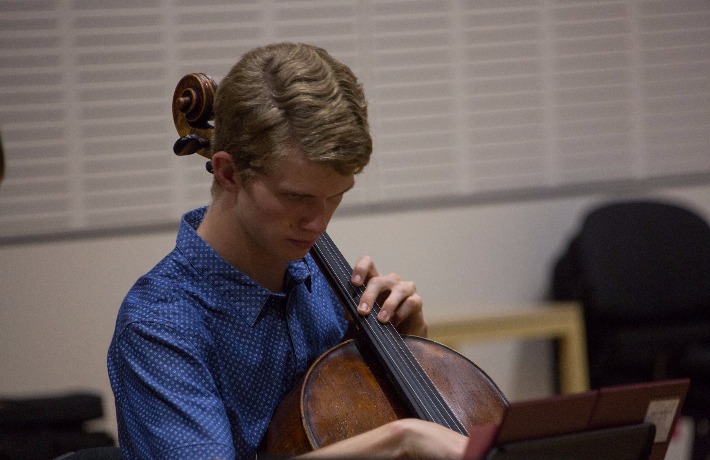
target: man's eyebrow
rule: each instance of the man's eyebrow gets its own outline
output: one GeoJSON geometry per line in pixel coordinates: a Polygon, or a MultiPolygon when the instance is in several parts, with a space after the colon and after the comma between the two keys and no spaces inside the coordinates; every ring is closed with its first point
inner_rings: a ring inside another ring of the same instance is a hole
{"type": "MultiPolygon", "coordinates": [[[[281,193],[304,197],[314,197],[315,195],[308,193],[303,193],[293,190],[287,189],[283,189],[281,193]]],[[[326,198],[336,197],[344,194],[351,190],[355,187],[355,182],[354,182],[342,191],[332,195],[326,198]]]]}
{"type": "Polygon", "coordinates": [[[353,189],[355,186],[355,181],[353,181],[353,183],[346,188],[346,189],[339,193],[333,196],[337,196],[342,195],[353,189]]]}
{"type": "MultiPolygon", "coordinates": [[[[349,186],[345,189],[342,191],[327,197],[328,198],[332,198],[337,197],[343,195],[354,188],[355,184],[353,182],[353,184],[349,186]]],[[[307,197],[313,196],[314,195],[306,194],[301,195],[307,197]]]]}

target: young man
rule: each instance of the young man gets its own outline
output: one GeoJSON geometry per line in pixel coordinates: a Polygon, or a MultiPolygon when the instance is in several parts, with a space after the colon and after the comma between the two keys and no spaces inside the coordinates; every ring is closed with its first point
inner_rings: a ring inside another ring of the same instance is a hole
{"type": "MultiPolygon", "coordinates": [[[[343,339],[348,324],[342,309],[308,252],[324,230],[345,193],[354,186],[354,177],[368,163],[372,148],[362,87],[349,69],[319,48],[300,44],[277,44],[256,49],[244,55],[220,84],[215,101],[215,129],[212,141],[213,195],[211,206],[189,212],[183,217],[175,249],[129,291],[120,311],[108,357],[109,374],[116,401],[120,442],[126,459],[178,459],[253,458],[279,402],[320,354],[343,339]]],[[[400,420],[309,454],[315,456],[461,458],[467,438],[439,426],[418,420],[400,420]]],[[[367,315],[376,299],[386,296],[378,320],[392,322],[402,333],[426,336],[427,327],[422,314],[422,302],[413,283],[401,280],[396,274],[380,275],[370,257],[361,258],[355,265],[351,281],[359,286],[368,280],[358,311],[367,315]]]]}

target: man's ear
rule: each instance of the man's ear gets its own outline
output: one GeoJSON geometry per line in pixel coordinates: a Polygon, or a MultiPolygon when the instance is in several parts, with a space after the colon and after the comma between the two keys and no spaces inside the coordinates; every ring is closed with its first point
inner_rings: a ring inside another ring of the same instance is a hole
{"type": "Polygon", "coordinates": [[[211,160],[214,178],[217,180],[222,188],[229,191],[233,191],[241,186],[241,182],[238,171],[230,154],[224,151],[218,151],[212,155],[211,160]]]}

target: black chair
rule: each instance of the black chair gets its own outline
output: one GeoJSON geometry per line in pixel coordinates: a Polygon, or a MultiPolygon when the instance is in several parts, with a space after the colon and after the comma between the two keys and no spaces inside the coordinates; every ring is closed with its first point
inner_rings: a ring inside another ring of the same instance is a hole
{"type": "Polygon", "coordinates": [[[88,448],[66,454],[56,458],[53,460],[122,460],[122,455],[119,447],[98,447],[94,448],[88,448]]]}
{"type": "Polygon", "coordinates": [[[626,201],[604,204],[587,213],[579,230],[555,265],[552,280],[552,297],[556,300],[579,300],[583,306],[586,326],[590,379],[593,388],[605,386],[671,378],[689,377],[692,383],[682,411],[696,420],[696,438],[693,459],[706,459],[710,451],[706,428],[710,419],[710,225],[699,215],[680,205],[655,201],[626,201]]]}
{"type": "Polygon", "coordinates": [[[87,422],[101,418],[103,414],[102,399],[100,395],[90,392],[71,392],[64,394],[38,395],[26,397],[0,397],[0,460],[49,460],[68,452],[73,452],[90,448],[114,446],[116,442],[108,432],[87,430],[87,422]]]}

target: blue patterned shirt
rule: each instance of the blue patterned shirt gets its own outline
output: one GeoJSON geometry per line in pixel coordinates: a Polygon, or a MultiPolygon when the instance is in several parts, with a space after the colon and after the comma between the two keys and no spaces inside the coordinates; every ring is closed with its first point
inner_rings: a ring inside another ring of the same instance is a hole
{"type": "Polygon", "coordinates": [[[120,442],[125,459],[172,459],[253,458],[277,405],[317,356],[343,339],[347,327],[342,308],[310,255],[290,264],[287,271],[287,293],[273,293],[263,288],[218,255],[195,231],[207,210],[200,208],[183,215],[175,249],[147,274],[139,279],[126,296],[118,315],[115,332],[108,354],[108,371],[115,398],[120,442]]]}

